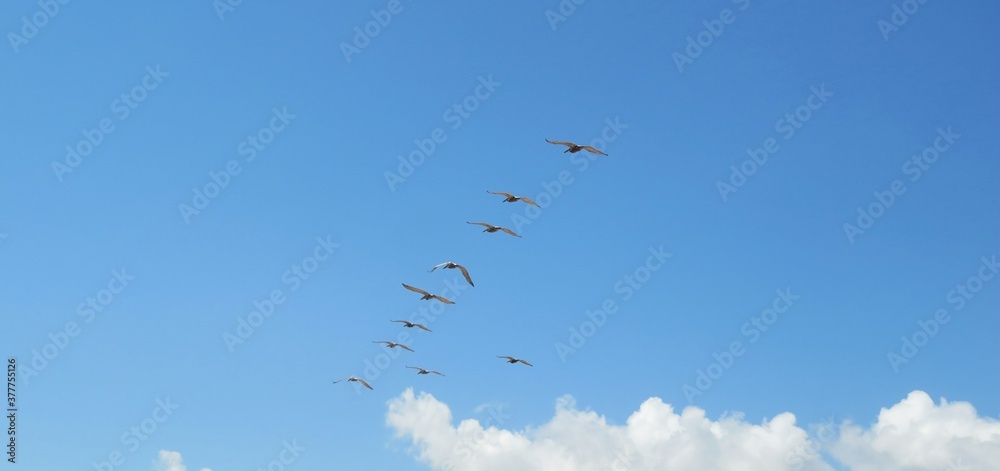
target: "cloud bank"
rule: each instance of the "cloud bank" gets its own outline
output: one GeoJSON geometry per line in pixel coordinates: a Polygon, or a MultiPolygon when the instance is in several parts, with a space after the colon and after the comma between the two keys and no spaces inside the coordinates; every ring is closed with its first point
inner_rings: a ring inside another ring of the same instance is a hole
{"type": "Polygon", "coordinates": [[[972,405],[966,402],[948,402],[942,398],[938,406],[924,391],[913,391],[903,400],[889,409],[882,409],[875,424],[867,429],[848,423],[841,427],[839,440],[831,446],[832,454],[853,471],[902,471],[945,470],[952,471],[1000,469],[1000,421],[979,417],[972,405]]]}
{"type": "Polygon", "coordinates": [[[993,469],[1000,460],[1000,421],[980,417],[969,403],[941,401],[939,406],[923,391],[914,391],[897,404],[880,412],[877,422],[868,429],[848,422],[816,428],[813,436],[796,424],[795,415],[786,412],[757,424],[746,421],[740,413],[710,420],[702,409],[691,406],[679,412],[655,396],[644,401],[623,425],[614,425],[593,411],[578,410],[570,395],[557,399],[553,419],[537,428],[511,430],[503,428],[503,413],[483,420],[465,419],[454,426],[450,408],[427,393],[414,394],[411,388],[389,402],[386,421],[397,437],[412,441],[412,455],[434,470],[477,471],[548,471],[552,470],[597,471],[643,471],[724,469],[734,471],[834,471],[833,462],[853,471],[960,471],[966,469],[993,469]]]}

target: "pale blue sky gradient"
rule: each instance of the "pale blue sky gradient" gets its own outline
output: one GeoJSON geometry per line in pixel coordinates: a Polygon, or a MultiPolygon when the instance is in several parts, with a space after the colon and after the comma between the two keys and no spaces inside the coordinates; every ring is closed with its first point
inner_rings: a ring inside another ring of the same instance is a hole
{"type": "MultiPolygon", "coordinates": [[[[892,15],[892,2],[751,2],[744,11],[736,2],[585,2],[553,30],[544,12],[559,3],[442,4],[404,0],[388,25],[348,62],[339,48],[387,2],[243,2],[221,20],[208,0],[175,4],[69,2],[25,44],[0,51],[0,172],[4,203],[0,208],[2,350],[25,365],[71,321],[80,331],[35,377],[21,373],[19,430],[21,469],[87,469],[119,449],[127,460],[118,470],[147,470],[159,449],[179,451],[190,469],[258,469],[294,438],[307,449],[292,469],[422,469],[385,425],[386,402],[408,387],[431,392],[460,418],[486,418],[479,405],[502,402],[511,417],[504,427],[519,429],[544,423],[563,394],[619,423],[652,395],[681,408],[689,404],[682,390],[735,340],[746,350],[694,403],[712,417],[739,410],[752,422],[790,410],[803,427],[830,417],[865,423],[915,389],[976,405],[981,416],[998,416],[996,354],[1000,282],[990,281],[959,310],[945,298],[1000,250],[997,237],[998,116],[995,2],[928,2],[885,41],[876,23],[892,15]],[[394,339],[401,327],[388,322],[429,306],[400,282],[438,292],[459,273],[426,270],[447,259],[465,264],[476,282],[428,326],[435,332],[409,331],[412,345],[359,396],[351,385],[330,382],[362,371],[382,350],[370,341],[394,339]],[[518,228],[523,238],[484,233],[465,221],[485,221],[514,228],[527,206],[502,202],[487,189],[537,198],[565,170],[573,180],[536,218],[518,228]],[[895,373],[886,356],[943,307],[952,320],[895,373]],[[842,228],[898,178],[907,190],[852,244],[842,228]],[[609,297],[620,309],[563,363],[555,348],[609,297]],[[611,120],[625,125],[585,169],[545,138],[591,143],[611,120]],[[223,340],[275,288],[287,299],[231,354],[223,340]],[[673,57],[727,7],[736,19],[691,63],[679,72],[673,57]],[[770,137],[781,147],[724,202],[716,187],[770,137]],[[115,127],[61,182],[52,166],[105,118],[115,127]],[[392,192],[384,175],[440,127],[446,139],[392,192]],[[241,170],[201,212],[185,221],[179,209],[233,160],[241,170]],[[960,137],[914,182],[902,167],[950,126],[960,137]],[[742,328],[787,289],[801,298],[753,343],[742,328]],[[660,247],[673,255],[626,301],[615,286],[660,247]],[[179,406],[134,452],[121,439],[167,398],[179,406]],[[815,86],[833,93],[788,140],[775,123],[808,102],[815,86]],[[316,251],[318,237],[340,244],[296,290],[284,273],[316,251]],[[90,323],[77,308],[109,285],[116,269],[134,277],[90,323]],[[294,115],[251,162],[239,146],[272,122],[276,108],[294,115]],[[446,113],[490,78],[499,84],[456,129],[446,113]],[[113,103],[142,83],[149,67],[166,73],[124,119],[113,103]],[[523,356],[536,366],[507,365],[495,355],[523,356]],[[404,364],[439,370],[447,377],[418,376],[404,364]]],[[[0,31],[20,32],[22,18],[41,10],[36,2],[3,2],[0,31]]]]}

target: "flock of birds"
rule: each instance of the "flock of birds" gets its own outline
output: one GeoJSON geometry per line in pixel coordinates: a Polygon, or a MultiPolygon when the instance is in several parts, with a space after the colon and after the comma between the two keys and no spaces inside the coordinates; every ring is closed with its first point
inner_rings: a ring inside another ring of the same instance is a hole
{"type": "MultiPolygon", "coordinates": [[[[554,141],[546,139],[547,143],[566,146],[564,153],[576,153],[584,150],[594,154],[607,156],[607,154],[591,146],[581,145],[566,141],[554,141]]],[[[404,289],[421,294],[420,300],[436,300],[445,304],[455,304],[454,302],[442,296],[431,293],[419,288],[402,283],[404,289]]],[[[475,286],[466,267],[456,263],[450,261],[437,264],[429,271],[433,272],[439,268],[444,269],[458,269],[470,286],[475,286]]],[[[538,207],[536,203],[527,197],[514,195],[506,192],[487,191],[487,193],[503,196],[503,202],[516,202],[521,201],[527,204],[538,207]]],[[[501,231],[515,237],[522,237],[506,227],[497,226],[484,222],[466,222],[470,224],[486,227],[482,232],[493,233],[501,231]]],[[[400,323],[407,328],[418,328],[428,332],[432,332],[425,325],[404,320],[390,320],[390,322],[400,323]]],[[[400,343],[382,340],[372,342],[382,344],[391,349],[400,348],[414,353],[410,347],[400,343]]],[[[333,383],[338,383],[343,381],[356,382],[373,391],[373,387],[363,379],[353,376],[333,381],[333,383]]],[[[526,360],[510,356],[497,355],[497,358],[505,359],[507,363],[512,364],[521,363],[528,366],[534,366],[526,360]]],[[[417,375],[435,374],[441,376],[446,376],[435,370],[429,370],[419,367],[406,365],[406,368],[417,370],[417,375]]]]}

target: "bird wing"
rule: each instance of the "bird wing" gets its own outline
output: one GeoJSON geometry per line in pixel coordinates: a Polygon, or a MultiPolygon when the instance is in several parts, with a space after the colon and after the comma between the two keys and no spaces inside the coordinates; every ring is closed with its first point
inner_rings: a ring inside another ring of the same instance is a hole
{"type": "Polygon", "coordinates": [[[408,321],[402,320],[389,320],[392,322],[404,323],[408,323],[408,321]]]}
{"type": "Polygon", "coordinates": [[[435,271],[436,269],[446,265],[450,262],[445,262],[434,266],[430,271],[431,272],[435,271]]]}
{"type": "Polygon", "coordinates": [[[335,384],[343,381],[349,378],[344,378],[342,379],[333,381],[333,384],[335,384]]]}
{"type": "Polygon", "coordinates": [[[431,330],[421,324],[412,324],[415,326],[421,329],[426,331],[431,332],[431,330]]]}
{"type": "Polygon", "coordinates": [[[515,359],[514,358],[509,356],[496,356],[499,358],[503,358],[511,360],[515,359]]]}
{"type": "Polygon", "coordinates": [[[509,229],[501,227],[500,229],[505,232],[513,236],[518,237],[522,237],[520,236],[509,229]]]}
{"type": "Polygon", "coordinates": [[[362,379],[358,378],[357,381],[364,385],[366,387],[371,390],[373,390],[373,389],[367,382],[362,379]]]}
{"type": "Polygon", "coordinates": [[[570,147],[576,146],[575,145],[575,144],[571,142],[563,141],[554,141],[546,139],[546,141],[552,144],[563,145],[570,147]]]}
{"type": "Polygon", "coordinates": [[[431,370],[428,372],[443,376],[446,376],[444,375],[439,372],[432,370],[431,370]]]}
{"type": "Polygon", "coordinates": [[[431,295],[428,292],[421,289],[410,286],[404,283],[403,282],[403,287],[411,291],[419,293],[423,295],[431,295]]]}
{"type": "Polygon", "coordinates": [[[422,370],[422,368],[414,367],[410,366],[406,366],[406,368],[422,370]]]}
{"type": "Polygon", "coordinates": [[[487,192],[491,194],[502,195],[509,198],[512,198],[514,195],[504,192],[498,192],[488,191],[487,189],[487,192]]]}
{"type": "Polygon", "coordinates": [[[524,202],[533,206],[539,207],[538,204],[537,204],[530,199],[526,197],[520,197],[520,200],[524,201],[524,202]]]}
{"type": "Polygon", "coordinates": [[[433,298],[438,300],[446,304],[456,304],[452,301],[448,299],[441,296],[436,295],[432,295],[433,298]]]}
{"type": "Polygon", "coordinates": [[[479,225],[483,226],[488,228],[493,227],[492,225],[484,222],[469,222],[467,221],[468,224],[479,225]]]}
{"type": "Polygon", "coordinates": [[[390,344],[393,342],[385,341],[371,341],[374,343],[390,344]]]}
{"type": "Polygon", "coordinates": [[[593,147],[589,146],[582,146],[582,148],[592,153],[608,156],[606,155],[609,155],[593,147]]]}
{"type": "Polygon", "coordinates": [[[533,366],[532,364],[522,359],[519,359],[518,361],[529,366],[533,366]]]}
{"type": "Polygon", "coordinates": [[[467,270],[464,266],[458,265],[457,265],[464,277],[468,282],[470,285],[474,286],[474,284],[467,270]]]}
{"type": "Polygon", "coordinates": [[[407,346],[402,344],[395,344],[398,346],[406,350],[413,352],[413,350],[407,346]]]}

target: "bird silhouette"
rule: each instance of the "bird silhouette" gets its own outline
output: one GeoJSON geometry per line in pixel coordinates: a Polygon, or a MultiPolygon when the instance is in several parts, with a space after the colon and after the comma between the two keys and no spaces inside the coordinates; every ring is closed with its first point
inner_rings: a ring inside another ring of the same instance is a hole
{"type": "Polygon", "coordinates": [[[474,283],[472,281],[467,269],[463,266],[449,261],[437,265],[432,268],[429,272],[433,272],[438,268],[450,269],[454,269],[456,268],[460,270],[464,277],[470,285],[474,287],[474,283]]]}
{"type": "Polygon", "coordinates": [[[421,300],[426,300],[435,299],[444,303],[449,304],[455,304],[454,302],[446,298],[436,295],[430,293],[424,290],[402,283],[403,287],[411,291],[416,292],[422,294],[421,300]]]}
{"type": "Polygon", "coordinates": [[[567,146],[567,150],[564,151],[564,153],[576,153],[582,150],[586,150],[591,153],[608,156],[609,155],[593,147],[589,146],[583,146],[575,144],[571,142],[563,141],[553,141],[546,139],[546,141],[552,144],[561,145],[567,146]]]}
{"type": "Polygon", "coordinates": [[[422,324],[414,323],[404,320],[391,320],[391,322],[394,322],[403,323],[405,327],[409,328],[416,327],[429,332],[433,332],[432,331],[422,324]]]}
{"type": "Polygon", "coordinates": [[[493,233],[498,231],[502,231],[516,237],[522,237],[509,229],[500,226],[496,226],[483,222],[467,222],[468,224],[479,225],[486,227],[483,232],[493,233]]]}
{"type": "Polygon", "coordinates": [[[499,358],[503,358],[507,359],[507,362],[512,364],[517,363],[519,362],[529,366],[533,366],[532,364],[522,359],[515,358],[510,356],[496,356],[499,358]]]}
{"type": "Polygon", "coordinates": [[[413,352],[413,350],[407,346],[399,343],[396,343],[388,341],[373,341],[373,343],[379,343],[387,345],[390,348],[394,348],[398,347],[413,352]]]}
{"type": "Polygon", "coordinates": [[[513,202],[522,201],[533,206],[540,207],[534,202],[526,197],[520,196],[516,196],[509,193],[503,192],[495,192],[487,190],[487,193],[506,196],[503,202],[513,202]]]}
{"type": "Polygon", "coordinates": [[[351,376],[350,377],[339,380],[333,381],[334,384],[338,383],[342,381],[346,380],[350,382],[359,382],[366,387],[371,390],[373,390],[373,389],[367,382],[362,379],[351,376]]]}
{"type": "Polygon", "coordinates": [[[409,366],[406,366],[407,368],[420,370],[416,373],[425,375],[431,373],[443,376],[446,376],[439,372],[432,370],[428,370],[421,368],[409,366]]]}

